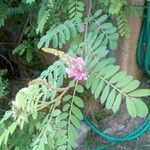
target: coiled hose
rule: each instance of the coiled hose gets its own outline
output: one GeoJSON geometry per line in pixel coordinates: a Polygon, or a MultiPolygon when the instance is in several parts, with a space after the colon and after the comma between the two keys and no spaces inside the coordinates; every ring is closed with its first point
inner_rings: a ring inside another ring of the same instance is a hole
{"type": "Polygon", "coordinates": [[[109,147],[114,144],[116,144],[120,142],[131,141],[135,140],[141,136],[147,131],[150,129],[150,117],[146,118],[145,121],[142,122],[137,128],[133,130],[129,133],[126,135],[122,137],[117,137],[109,135],[103,132],[93,125],[90,121],[85,115],[83,119],[84,121],[91,129],[91,130],[101,137],[102,137],[107,140],[113,142],[110,145],[106,146],[101,146],[95,149],[92,150],[103,150],[109,147]]]}
{"type": "Polygon", "coordinates": [[[137,56],[137,61],[138,65],[143,71],[149,75],[150,75],[150,1],[147,1],[146,4],[146,8],[144,12],[144,16],[142,25],[141,30],[141,32],[139,38],[136,52],[137,56]]]}

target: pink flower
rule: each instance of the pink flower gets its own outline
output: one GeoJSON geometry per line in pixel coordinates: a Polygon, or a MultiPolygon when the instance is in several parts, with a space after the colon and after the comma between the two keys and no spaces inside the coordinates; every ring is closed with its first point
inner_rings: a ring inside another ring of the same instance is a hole
{"type": "Polygon", "coordinates": [[[69,78],[73,77],[77,80],[87,80],[88,74],[88,73],[84,65],[84,62],[82,58],[80,57],[75,58],[77,59],[73,59],[72,63],[70,64],[69,65],[66,69],[66,71],[68,75],[69,78]]]}

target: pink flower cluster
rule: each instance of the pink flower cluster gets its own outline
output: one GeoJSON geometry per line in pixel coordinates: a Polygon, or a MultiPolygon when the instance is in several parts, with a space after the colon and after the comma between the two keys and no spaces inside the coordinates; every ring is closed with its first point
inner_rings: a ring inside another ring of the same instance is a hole
{"type": "Polygon", "coordinates": [[[69,78],[73,78],[72,77],[76,79],[77,80],[87,80],[88,74],[88,73],[84,65],[84,62],[82,58],[80,57],[75,58],[77,59],[73,59],[73,63],[69,64],[70,65],[66,68],[66,72],[67,72],[69,78]]]}

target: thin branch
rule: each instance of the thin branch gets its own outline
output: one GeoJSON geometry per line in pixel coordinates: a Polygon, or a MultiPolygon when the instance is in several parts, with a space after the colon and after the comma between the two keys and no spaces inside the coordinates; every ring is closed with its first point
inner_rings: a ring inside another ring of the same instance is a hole
{"type": "MultiPolygon", "coordinates": [[[[87,10],[87,16],[90,16],[91,15],[92,5],[92,0],[87,0],[87,7],[88,5],[87,10]]],[[[87,39],[88,29],[88,23],[85,23],[84,30],[85,32],[84,37],[84,41],[88,40],[87,39]]]]}
{"type": "MultiPolygon", "coordinates": [[[[78,81],[75,82],[75,87],[73,93],[72,99],[69,112],[68,126],[68,138],[69,136],[69,132],[71,121],[71,117],[72,109],[74,101],[74,99],[76,92],[76,87],[78,83],[78,81]]],[[[69,145],[69,144],[68,143],[68,145],[69,145]]],[[[68,146],[67,145],[67,147],[68,147],[68,146]]]]}
{"type": "Polygon", "coordinates": [[[4,56],[0,54],[0,58],[1,57],[9,64],[13,74],[14,74],[14,70],[12,65],[10,61],[4,56]]]}
{"type": "Polygon", "coordinates": [[[22,31],[19,39],[18,44],[19,45],[22,40],[24,32],[27,26],[29,21],[30,21],[31,13],[28,14],[28,15],[25,23],[22,31]]]}
{"type": "MultiPolygon", "coordinates": [[[[62,93],[57,97],[55,99],[48,102],[45,102],[43,106],[43,104],[41,105],[39,105],[38,110],[41,110],[45,108],[46,107],[47,107],[52,104],[56,102],[56,101],[60,101],[61,99],[66,93],[69,89],[73,87],[74,86],[70,85],[65,88],[64,89],[62,93]]],[[[31,114],[31,113],[30,112],[30,114],[31,114]]]]}

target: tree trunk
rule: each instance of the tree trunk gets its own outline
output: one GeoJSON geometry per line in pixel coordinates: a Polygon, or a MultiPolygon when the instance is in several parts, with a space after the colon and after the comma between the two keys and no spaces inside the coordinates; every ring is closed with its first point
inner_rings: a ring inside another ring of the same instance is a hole
{"type": "MultiPolygon", "coordinates": [[[[121,67],[121,69],[125,71],[129,74],[133,76],[137,79],[140,79],[141,75],[141,70],[138,68],[137,63],[136,56],[136,52],[137,44],[140,32],[142,21],[142,17],[134,14],[129,16],[129,22],[131,33],[130,32],[130,37],[127,39],[123,37],[124,38],[120,38],[119,46],[117,56],[118,63],[121,67]]],[[[132,0],[132,5],[139,5],[143,6],[144,4],[144,0],[132,0]]]]}

